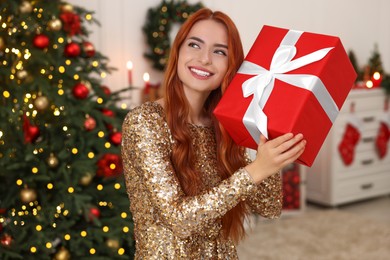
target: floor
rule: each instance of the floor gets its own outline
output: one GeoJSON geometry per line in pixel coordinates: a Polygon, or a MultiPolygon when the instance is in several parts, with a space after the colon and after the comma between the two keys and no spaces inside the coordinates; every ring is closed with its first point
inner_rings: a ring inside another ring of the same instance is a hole
{"type": "MultiPolygon", "coordinates": [[[[336,207],[338,209],[347,212],[351,213],[358,214],[367,218],[373,219],[376,221],[380,221],[386,223],[390,226],[390,195],[389,195],[379,197],[365,200],[344,205],[336,207]]],[[[305,210],[325,210],[330,208],[308,203],[305,210]]]]}

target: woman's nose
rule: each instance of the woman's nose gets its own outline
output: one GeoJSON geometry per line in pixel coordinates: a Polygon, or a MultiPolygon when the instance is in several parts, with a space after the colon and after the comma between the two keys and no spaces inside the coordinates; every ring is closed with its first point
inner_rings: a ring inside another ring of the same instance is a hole
{"type": "Polygon", "coordinates": [[[207,50],[202,50],[200,54],[200,57],[199,58],[201,63],[205,65],[211,64],[212,60],[210,52],[207,50]]]}

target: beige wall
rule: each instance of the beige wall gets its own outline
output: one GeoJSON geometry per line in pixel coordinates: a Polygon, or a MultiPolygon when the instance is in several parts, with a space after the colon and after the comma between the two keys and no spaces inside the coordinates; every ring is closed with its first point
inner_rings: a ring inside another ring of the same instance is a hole
{"type": "MultiPolygon", "coordinates": [[[[388,13],[390,9],[390,1],[385,0],[253,0],[202,0],[203,4],[211,9],[224,11],[234,20],[240,32],[246,54],[263,24],[327,34],[339,36],[347,50],[353,49],[360,65],[367,63],[375,44],[378,44],[385,70],[390,73],[390,17],[388,13]]],[[[91,27],[92,33],[90,39],[98,50],[110,58],[112,66],[119,69],[103,81],[113,89],[121,89],[127,85],[126,62],[131,59],[134,64],[133,76],[135,85],[143,86],[142,76],[144,72],[149,72],[151,76],[151,82],[161,81],[161,73],[152,69],[150,62],[142,56],[146,49],[144,34],[141,29],[145,22],[147,10],[160,4],[161,0],[70,0],[69,2],[84,7],[89,10],[95,11],[95,17],[101,22],[101,27],[91,27]]],[[[137,92],[133,97],[134,102],[137,103],[137,92]]],[[[194,0],[188,0],[189,3],[198,3],[194,0]]]]}

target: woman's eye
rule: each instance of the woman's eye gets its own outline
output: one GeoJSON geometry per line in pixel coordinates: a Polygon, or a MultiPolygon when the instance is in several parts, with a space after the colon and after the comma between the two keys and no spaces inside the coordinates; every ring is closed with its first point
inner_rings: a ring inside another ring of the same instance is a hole
{"type": "Polygon", "coordinates": [[[227,56],[226,52],[222,50],[217,50],[214,52],[220,55],[227,56]]]}
{"type": "Polygon", "coordinates": [[[198,44],[191,42],[187,45],[194,48],[200,48],[200,46],[198,44]]]}

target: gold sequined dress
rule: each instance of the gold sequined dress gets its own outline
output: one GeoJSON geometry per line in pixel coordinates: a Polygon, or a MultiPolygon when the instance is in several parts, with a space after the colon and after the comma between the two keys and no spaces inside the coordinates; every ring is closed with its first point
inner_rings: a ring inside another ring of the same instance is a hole
{"type": "Polygon", "coordinates": [[[281,214],[282,200],[281,181],[280,174],[276,174],[268,178],[258,185],[254,184],[250,176],[244,169],[240,169],[227,179],[222,181],[216,171],[216,143],[212,127],[190,125],[194,148],[196,155],[196,167],[202,177],[203,183],[202,191],[199,195],[190,197],[184,194],[175,175],[170,159],[171,150],[174,142],[165,118],[163,109],[157,102],[147,102],[129,112],[124,121],[122,131],[122,156],[126,186],[130,201],[130,208],[134,222],[134,232],[136,243],[136,259],[238,259],[236,249],[233,241],[222,238],[221,223],[221,217],[239,202],[245,200],[254,212],[268,218],[276,218],[281,214]]]}

